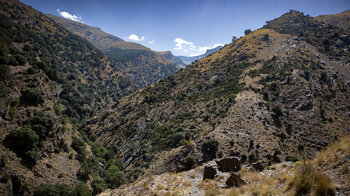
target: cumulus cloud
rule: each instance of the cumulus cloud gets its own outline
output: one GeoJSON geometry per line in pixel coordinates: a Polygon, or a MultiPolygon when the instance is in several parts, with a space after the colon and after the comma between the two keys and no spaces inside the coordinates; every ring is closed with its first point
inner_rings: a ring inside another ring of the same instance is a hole
{"type": "Polygon", "coordinates": [[[149,44],[154,44],[155,40],[151,39],[153,40],[148,41],[149,44]]]}
{"type": "Polygon", "coordinates": [[[173,41],[175,42],[175,46],[174,50],[178,51],[180,54],[181,55],[191,56],[195,56],[203,54],[209,49],[215,48],[215,47],[219,46],[223,46],[224,44],[219,43],[215,44],[212,46],[196,46],[193,42],[187,41],[181,38],[177,38],[173,41]]]}
{"type": "Polygon", "coordinates": [[[127,39],[135,41],[142,41],[146,38],[144,37],[140,37],[134,34],[132,34],[128,36],[127,39]]]}
{"type": "Polygon", "coordinates": [[[80,20],[82,20],[82,17],[72,14],[70,14],[70,13],[66,11],[62,11],[59,9],[55,10],[63,17],[67,19],[69,19],[74,21],[84,23],[80,20]]]}
{"type": "Polygon", "coordinates": [[[195,48],[195,47],[192,42],[189,42],[181,38],[177,38],[174,40],[175,44],[176,47],[173,49],[178,50],[184,50],[184,46],[185,48],[187,44],[188,45],[187,47],[191,48],[195,48]]]}

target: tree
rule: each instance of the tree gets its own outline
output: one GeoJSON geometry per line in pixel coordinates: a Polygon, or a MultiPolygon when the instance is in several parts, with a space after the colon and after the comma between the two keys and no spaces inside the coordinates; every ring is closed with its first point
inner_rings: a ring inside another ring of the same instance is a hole
{"type": "Polygon", "coordinates": [[[245,35],[247,35],[252,32],[251,29],[246,29],[244,32],[245,35]]]}
{"type": "Polygon", "coordinates": [[[36,105],[41,104],[45,101],[44,100],[39,90],[35,88],[28,88],[23,91],[21,97],[20,96],[21,102],[27,105],[38,106],[36,105]]]}
{"type": "Polygon", "coordinates": [[[216,158],[216,152],[218,151],[219,143],[217,139],[214,138],[210,138],[212,139],[207,140],[202,143],[202,147],[203,157],[205,160],[212,160],[212,159],[216,158]]]}
{"type": "Polygon", "coordinates": [[[233,43],[236,39],[237,41],[237,37],[235,36],[232,37],[232,41],[233,43]]]}
{"type": "Polygon", "coordinates": [[[110,188],[116,188],[120,186],[125,183],[126,183],[127,180],[125,175],[124,172],[120,171],[120,170],[117,166],[113,165],[112,165],[108,168],[107,175],[107,183],[108,183],[110,188]]]}

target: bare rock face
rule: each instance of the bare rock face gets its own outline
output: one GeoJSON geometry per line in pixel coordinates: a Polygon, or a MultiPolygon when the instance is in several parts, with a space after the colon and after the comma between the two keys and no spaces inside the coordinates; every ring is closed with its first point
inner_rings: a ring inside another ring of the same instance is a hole
{"type": "Polygon", "coordinates": [[[214,179],[216,177],[217,173],[217,166],[213,164],[209,164],[211,165],[206,165],[204,169],[203,178],[203,180],[208,179],[214,179]]]}
{"type": "Polygon", "coordinates": [[[231,171],[236,172],[240,170],[241,168],[241,164],[240,160],[236,157],[228,157],[226,158],[220,159],[216,161],[216,162],[218,166],[219,171],[224,172],[229,172],[231,171]]]}
{"type": "Polygon", "coordinates": [[[253,164],[252,167],[256,170],[260,172],[260,171],[264,170],[264,166],[259,162],[257,162],[253,164]]]}
{"type": "Polygon", "coordinates": [[[227,179],[226,183],[227,187],[234,187],[232,186],[239,187],[241,185],[242,185],[247,183],[241,178],[240,174],[236,173],[232,173],[230,177],[227,179]]]}

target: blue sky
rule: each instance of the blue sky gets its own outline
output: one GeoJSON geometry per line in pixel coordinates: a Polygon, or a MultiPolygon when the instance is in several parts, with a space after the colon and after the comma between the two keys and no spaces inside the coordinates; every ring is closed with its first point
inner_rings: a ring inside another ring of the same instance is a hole
{"type": "Polygon", "coordinates": [[[173,54],[191,56],[204,53],[206,49],[211,48],[217,45],[230,43],[232,36],[241,37],[245,29],[250,29],[254,30],[263,26],[267,20],[271,20],[278,17],[291,9],[302,11],[307,15],[314,16],[326,14],[335,14],[350,9],[350,0],[239,0],[113,0],[20,0],[23,2],[42,12],[57,15],[62,15],[66,17],[81,21],[92,26],[99,27],[104,31],[110,33],[127,41],[133,41],[144,45],[154,50],[161,51],[170,50],[173,54]]]}

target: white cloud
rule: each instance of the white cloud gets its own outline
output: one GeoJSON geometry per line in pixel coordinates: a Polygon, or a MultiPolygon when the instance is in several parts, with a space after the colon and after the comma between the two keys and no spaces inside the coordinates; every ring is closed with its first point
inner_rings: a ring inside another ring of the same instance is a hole
{"type": "Polygon", "coordinates": [[[181,38],[177,38],[174,40],[176,47],[173,49],[178,50],[183,50],[184,47],[186,47],[186,45],[189,45],[190,49],[191,48],[195,47],[192,42],[187,42],[189,41],[184,40],[181,38]]]}
{"type": "Polygon", "coordinates": [[[70,13],[65,11],[61,11],[60,9],[55,10],[63,17],[67,19],[73,20],[74,21],[84,23],[80,20],[83,18],[78,16],[77,15],[71,14],[70,13]]]}
{"type": "Polygon", "coordinates": [[[134,34],[132,34],[128,36],[127,39],[135,41],[142,41],[146,38],[144,37],[140,37],[134,34]]]}
{"type": "Polygon", "coordinates": [[[196,46],[193,42],[187,41],[181,38],[177,38],[173,41],[175,42],[175,46],[174,50],[176,50],[179,54],[180,55],[191,56],[195,56],[203,54],[209,49],[215,48],[215,47],[219,46],[223,46],[224,44],[219,43],[215,44],[212,46],[196,46]]]}
{"type": "Polygon", "coordinates": [[[154,44],[155,42],[156,41],[152,39],[153,40],[147,42],[150,44],[154,44]]]}

